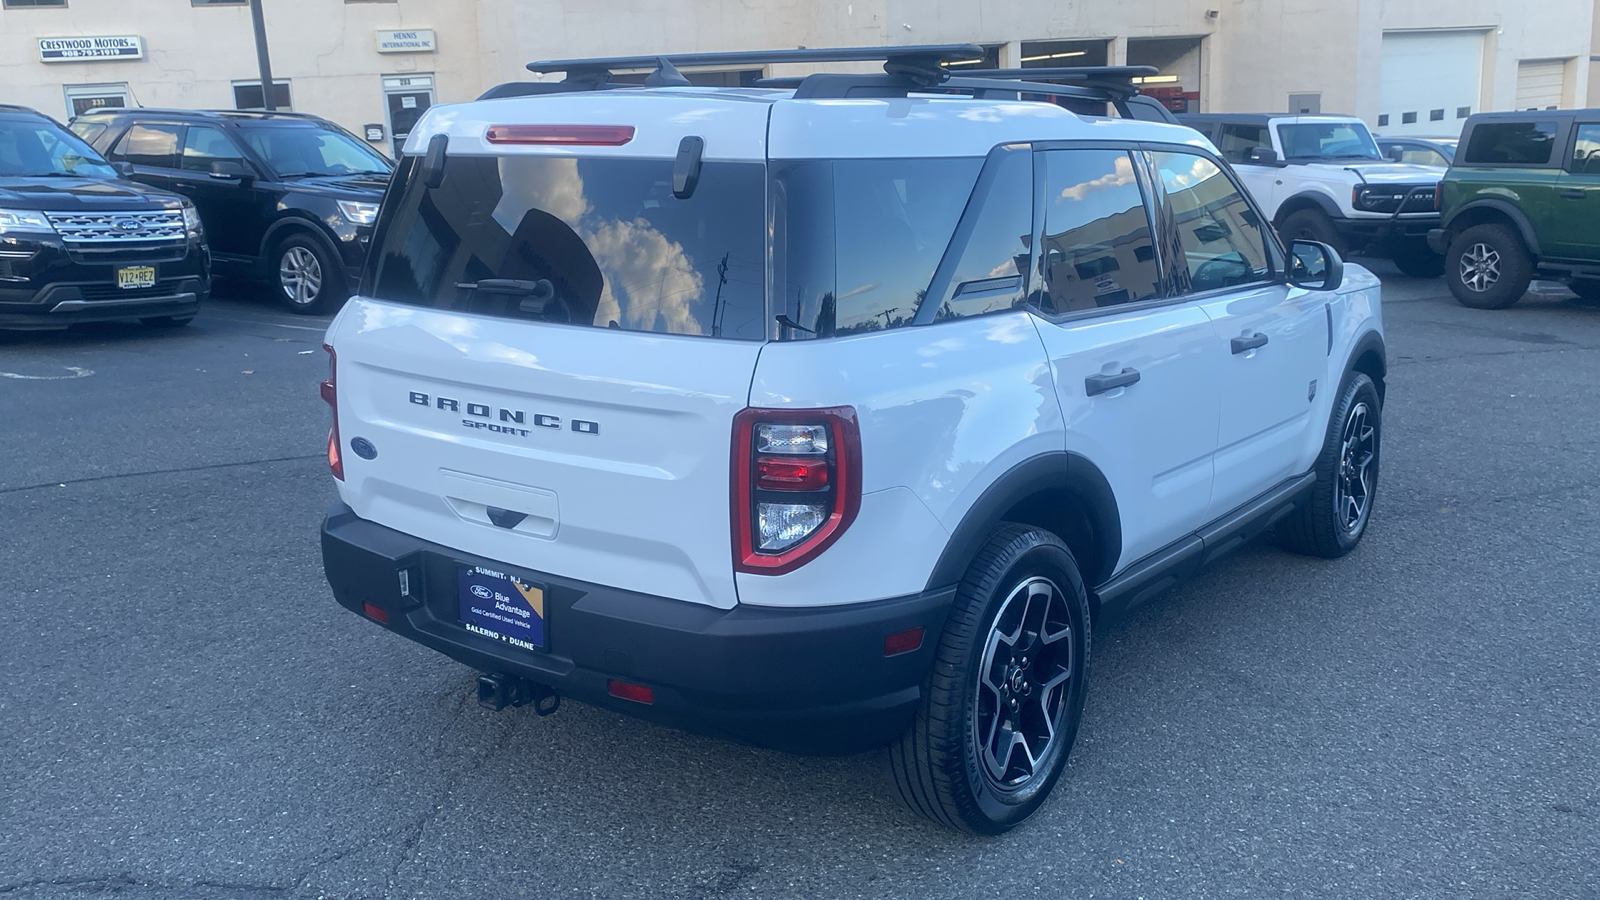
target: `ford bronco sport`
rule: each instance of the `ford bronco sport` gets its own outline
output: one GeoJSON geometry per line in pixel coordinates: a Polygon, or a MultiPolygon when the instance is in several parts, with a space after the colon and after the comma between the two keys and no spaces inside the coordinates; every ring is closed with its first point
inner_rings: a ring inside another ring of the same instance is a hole
{"type": "Polygon", "coordinates": [[[1365,253],[1389,258],[1408,276],[1434,278],[1444,271],[1441,256],[1427,245],[1426,234],[1439,223],[1434,194],[1442,172],[1439,167],[1392,162],[1383,156],[1365,124],[1359,118],[1332,115],[1198,114],[1178,116],[1181,122],[1201,131],[1216,144],[1286,240],[1316,240],[1333,246],[1341,253],[1365,253]]]}
{"type": "Polygon", "coordinates": [[[1283,247],[1212,146],[1189,128],[1118,118],[1137,70],[1094,70],[1074,83],[1038,84],[945,69],[982,48],[962,46],[549,62],[531,68],[568,74],[531,95],[432,108],[412,133],[379,220],[364,285],[329,328],[330,465],[341,497],[322,525],[324,565],[337,602],[377,624],[480,670],[480,701],[552,711],[565,696],[650,719],[802,753],[850,753],[887,745],[900,796],[928,819],[980,833],[1004,832],[1039,807],[1062,771],[1084,708],[1092,627],[1270,528],[1292,549],[1333,558],[1353,549],[1369,524],[1378,477],[1385,364],[1377,279],[1317,242],[1283,247]],[[822,73],[748,88],[686,88],[675,66],[887,59],[884,75],[822,73]],[[654,68],[645,86],[611,87],[612,68],[654,68]],[[1031,98],[1099,101],[1097,117],[1031,98]]]}
{"type": "Polygon", "coordinates": [[[1453,295],[1465,306],[1484,309],[1508,308],[1523,296],[1535,275],[1563,281],[1582,297],[1600,300],[1600,109],[1492,113],[1470,116],[1463,131],[1462,148],[1441,186],[1442,227],[1430,233],[1430,240],[1446,259],[1446,280],[1453,295]]]}

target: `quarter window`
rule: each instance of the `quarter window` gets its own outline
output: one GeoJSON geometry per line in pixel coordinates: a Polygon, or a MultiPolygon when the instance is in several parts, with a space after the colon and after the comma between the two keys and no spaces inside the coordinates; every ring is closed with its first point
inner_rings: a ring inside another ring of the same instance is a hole
{"type": "Polygon", "coordinates": [[[1038,302],[1046,312],[1071,313],[1158,298],[1160,285],[1147,206],[1129,153],[1111,150],[1065,150],[1045,152],[1045,219],[1040,264],[1045,289],[1038,302]]]}
{"type": "Polygon", "coordinates": [[[1559,126],[1555,121],[1518,122],[1488,122],[1477,125],[1472,131],[1464,156],[1464,163],[1471,164],[1500,165],[1540,165],[1550,163],[1559,126]]]}
{"type": "Polygon", "coordinates": [[[1262,222],[1238,188],[1215,163],[1203,157],[1186,153],[1154,152],[1151,159],[1165,188],[1168,209],[1185,259],[1173,267],[1181,283],[1186,279],[1190,291],[1203,292],[1269,279],[1271,272],[1262,222]]]}
{"type": "Polygon", "coordinates": [[[137,166],[161,168],[177,168],[181,126],[173,125],[134,125],[121,139],[114,153],[116,157],[137,166]]]}

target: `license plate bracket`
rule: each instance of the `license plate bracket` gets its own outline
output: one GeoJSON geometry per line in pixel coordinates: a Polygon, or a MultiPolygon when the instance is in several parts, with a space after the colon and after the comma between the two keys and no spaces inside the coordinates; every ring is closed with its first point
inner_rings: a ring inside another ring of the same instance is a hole
{"type": "Polygon", "coordinates": [[[533,651],[543,650],[547,645],[546,592],[543,586],[521,577],[501,570],[463,564],[457,566],[458,618],[469,632],[521,649],[533,651]]]}
{"type": "Polygon", "coordinates": [[[117,283],[119,288],[124,290],[155,287],[156,281],[156,269],[152,266],[134,266],[117,269],[117,283]]]}

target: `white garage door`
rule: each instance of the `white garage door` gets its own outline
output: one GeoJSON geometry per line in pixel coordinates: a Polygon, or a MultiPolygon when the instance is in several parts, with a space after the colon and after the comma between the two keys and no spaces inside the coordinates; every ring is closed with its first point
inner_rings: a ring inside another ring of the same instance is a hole
{"type": "Polygon", "coordinates": [[[1383,34],[1379,118],[1375,125],[1379,135],[1458,136],[1466,116],[1479,111],[1485,31],[1437,31],[1433,32],[1393,32],[1383,34]]]}
{"type": "Polygon", "coordinates": [[[1566,59],[1519,61],[1516,100],[1516,110],[1552,108],[1562,106],[1566,59]]]}

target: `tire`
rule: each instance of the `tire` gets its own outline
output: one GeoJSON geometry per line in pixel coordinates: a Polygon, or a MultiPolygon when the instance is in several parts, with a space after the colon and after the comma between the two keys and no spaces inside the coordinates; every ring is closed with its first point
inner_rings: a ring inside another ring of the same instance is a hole
{"type": "Polygon", "coordinates": [[[1369,523],[1376,495],[1381,457],[1382,417],[1381,400],[1372,379],[1362,372],[1352,372],[1345,378],[1326,432],[1324,444],[1315,464],[1316,481],[1306,502],[1276,527],[1280,544],[1293,552],[1333,559],[1346,555],[1358,545],[1369,523]]]}
{"type": "Polygon", "coordinates": [[[1311,240],[1330,245],[1341,257],[1348,256],[1348,247],[1342,239],[1329,216],[1318,209],[1302,209],[1288,215],[1278,224],[1278,231],[1286,246],[1296,240],[1311,240]]]}
{"type": "Polygon", "coordinates": [[[1445,257],[1445,278],[1451,292],[1462,305],[1477,309],[1503,309],[1512,306],[1525,294],[1532,279],[1534,262],[1516,231],[1508,224],[1490,223],[1470,227],[1453,238],[1445,257]]]}
{"type": "Polygon", "coordinates": [[[173,328],[186,326],[194,320],[194,316],[169,316],[147,317],[141,318],[140,322],[146,326],[164,328],[173,328]]]}
{"type": "Polygon", "coordinates": [[[307,234],[292,234],[277,243],[271,256],[272,266],[269,276],[276,289],[277,297],[291,312],[308,315],[324,313],[343,301],[347,296],[342,265],[318,239],[307,234]]]}
{"type": "Polygon", "coordinates": [[[889,747],[890,766],[899,796],[911,810],[932,821],[970,833],[998,835],[1023,822],[1042,805],[1063,770],[1077,733],[1085,698],[1090,642],[1087,592],[1072,554],[1057,536],[1029,526],[1002,523],[974,559],[959,586],[930,673],[923,683],[923,700],[910,728],[889,747]],[[1025,743],[1026,753],[1008,740],[1005,754],[990,752],[1006,736],[1030,733],[1039,746],[1025,743]]]}
{"type": "Polygon", "coordinates": [[[1402,273],[1410,277],[1424,279],[1437,278],[1445,273],[1445,259],[1425,246],[1408,248],[1398,251],[1393,255],[1392,260],[1402,273]]]}

